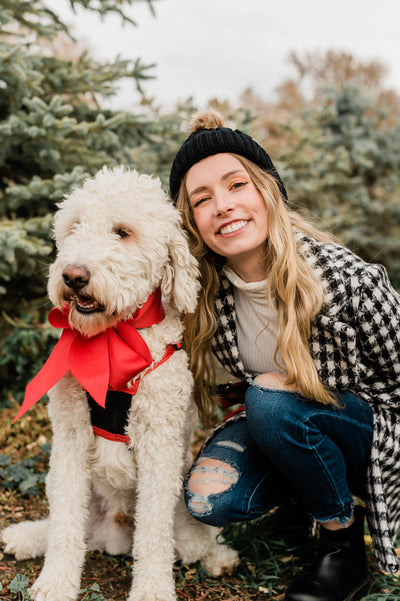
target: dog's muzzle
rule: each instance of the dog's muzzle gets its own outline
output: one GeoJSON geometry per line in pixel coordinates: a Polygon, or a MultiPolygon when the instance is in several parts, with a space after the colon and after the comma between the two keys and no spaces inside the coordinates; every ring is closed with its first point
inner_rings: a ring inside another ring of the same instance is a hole
{"type": "Polygon", "coordinates": [[[80,291],[86,286],[87,286],[90,280],[90,272],[85,266],[73,264],[69,264],[64,269],[62,273],[62,277],[67,288],[69,288],[74,293],[66,300],[71,300],[75,302],[75,307],[78,312],[86,314],[102,311],[104,310],[104,306],[100,304],[91,296],[80,291]]]}

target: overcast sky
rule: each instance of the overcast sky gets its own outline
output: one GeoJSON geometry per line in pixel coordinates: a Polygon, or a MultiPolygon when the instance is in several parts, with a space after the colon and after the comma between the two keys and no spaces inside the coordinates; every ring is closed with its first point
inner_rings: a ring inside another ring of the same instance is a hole
{"type": "MultiPolygon", "coordinates": [[[[235,101],[248,85],[267,99],[272,97],[274,87],[294,73],[287,60],[289,51],[301,52],[330,49],[350,51],[359,59],[377,59],[388,67],[386,84],[400,93],[400,0],[273,0],[161,0],[154,2],[156,17],[152,16],[147,4],[139,2],[128,10],[139,26],[122,25],[120,17],[110,16],[102,23],[98,16],[80,9],[76,17],[66,8],[67,0],[51,0],[51,7],[60,12],[67,22],[73,24],[76,35],[85,41],[95,58],[112,60],[118,55],[130,59],[141,57],[144,63],[157,63],[153,71],[156,81],[145,84],[145,91],[166,107],[173,107],[177,101],[193,96],[196,103],[202,107],[211,96],[235,101]]],[[[122,108],[129,108],[135,100],[131,85],[122,89],[118,102],[122,108]]]]}

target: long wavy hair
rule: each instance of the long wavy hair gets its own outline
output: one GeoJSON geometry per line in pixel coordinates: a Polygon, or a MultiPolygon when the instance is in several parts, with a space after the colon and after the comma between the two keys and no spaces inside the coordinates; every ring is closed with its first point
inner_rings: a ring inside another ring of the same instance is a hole
{"type": "MultiPolygon", "coordinates": [[[[287,377],[286,384],[294,386],[303,396],[326,404],[336,402],[334,395],[322,384],[309,350],[308,342],[313,317],[320,311],[324,301],[324,287],[314,270],[299,251],[295,239],[296,230],[311,236],[319,241],[333,241],[332,237],[316,228],[297,213],[290,210],[282,197],[275,178],[244,157],[232,154],[244,167],[263,198],[268,210],[269,222],[269,232],[265,250],[266,298],[269,303],[275,303],[278,313],[278,332],[275,359],[280,351],[287,377]]],[[[188,233],[190,250],[199,262],[201,282],[201,297],[195,312],[184,317],[186,347],[190,358],[190,365],[196,384],[196,402],[203,421],[209,423],[215,413],[216,397],[212,393],[212,386],[215,380],[215,369],[211,351],[211,343],[217,327],[214,304],[219,286],[221,271],[227,260],[208,248],[201,237],[196,226],[187,194],[185,177],[182,182],[177,200],[177,207],[181,213],[184,225],[188,233]]]]}

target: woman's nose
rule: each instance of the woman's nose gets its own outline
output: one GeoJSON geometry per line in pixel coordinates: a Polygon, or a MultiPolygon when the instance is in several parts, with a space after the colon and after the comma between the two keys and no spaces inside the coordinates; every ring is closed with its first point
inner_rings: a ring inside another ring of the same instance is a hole
{"type": "Polygon", "coordinates": [[[215,195],[215,202],[216,214],[219,215],[226,213],[231,211],[233,207],[232,202],[228,195],[224,193],[219,193],[215,195]]]}

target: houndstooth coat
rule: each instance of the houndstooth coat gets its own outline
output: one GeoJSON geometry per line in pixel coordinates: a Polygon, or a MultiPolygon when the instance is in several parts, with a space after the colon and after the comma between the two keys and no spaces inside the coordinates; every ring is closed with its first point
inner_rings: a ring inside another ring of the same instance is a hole
{"type": "MultiPolygon", "coordinates": [[[[347,249],[335,244],[319,242],[297,231],[296,236],[299,250],[313,267],[325,286],[326,302],[312,324],[309,348],[322,382],[331,389],[339,391],[349,390],[370,404],[374,413],[374,433],[368,474],[367,495],[367,517],[374,544],[376,560],[380,568],[389,572],[395,572],[399,568],[394,546],[394,542],[400,523],[400,297],[392,287],[383,266],[366,263],[347,249]]],[[[215,304],[218,326],[213,342],[213,351],[225,369],[238,378],[249,381],[255,376],[246,371],[239,357],[232,284],[223,276],[215,304]]]]}

